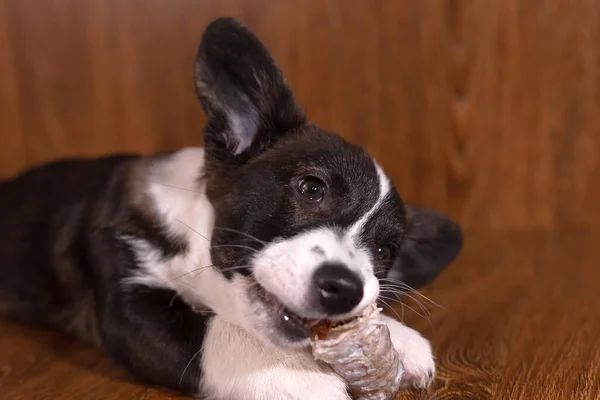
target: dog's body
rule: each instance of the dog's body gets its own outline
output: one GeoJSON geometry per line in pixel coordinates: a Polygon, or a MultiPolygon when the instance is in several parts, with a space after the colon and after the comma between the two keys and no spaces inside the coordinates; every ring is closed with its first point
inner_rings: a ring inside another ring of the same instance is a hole
{"type": "MultiPolygon", "coordinates": [[[[93,160],[62,161],[36,168],[10,181],[0,183],[0,222],[4,228],[0,241],[0,313],[23,322],[48,325],[98,345],[138,380],[216,399],[349,399],[344,382],[328,367],[314,361],[308,349],[310,327],[320,319],[342,320],[356,315],[379,297],[380,290],[398,285],[423,286],[455,258],[461,246],[460,228],[444,216],[404,204],[387,175],[365,151],[308,122],[277,67],[260,41],[242,25],[230,19],[218,19],[207,28],[196,60],[197,91],[208,117],[204,147],[146,157],[126,155],[93,160]]],[[[427,387],[436,372],[429,343],[416,332],[389,317],[385,317],[405,368],[404,386],[427,387]]]]}

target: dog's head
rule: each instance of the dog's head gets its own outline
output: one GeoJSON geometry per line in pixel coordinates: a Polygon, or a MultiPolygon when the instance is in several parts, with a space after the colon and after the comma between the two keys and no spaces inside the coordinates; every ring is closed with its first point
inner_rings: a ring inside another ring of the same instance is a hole
{"type": "Polygon", "coordinates": [[[260,40],[246,27],[233,19],[218,19],[209,25],[204,34],[197,57],[195,72],[197,92],[207,116],[205,135],[208,194],[216,213],[211,254],[213,262],[231,282],[243,282],[242,296],[247,305],[246,324],[266,340],[279,345],[292,346],[306,344],[311,324],[320,319],[345,319],[358,313],[379,297],[381,279],[388,278],[417,288],[429,282],[456,257],[461,247],[461,232],[456,224],[438,213],[413,207],[405,203],[384,171],[366,151],[310,123],[295,99],[280,69],[260,40]]]}

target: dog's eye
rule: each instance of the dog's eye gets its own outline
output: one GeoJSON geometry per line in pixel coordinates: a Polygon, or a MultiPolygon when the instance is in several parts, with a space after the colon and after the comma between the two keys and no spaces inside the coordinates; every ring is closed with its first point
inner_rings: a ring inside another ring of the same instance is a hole
{"type": "Polygon", "coordinates": [[[325,190],[323,182],[317,178],[311,177],[300,180],[298,184],[298,189],[301,194],[311,200],[317,202],[323,199],[325,190]]]}
{"type": "Polygon", "coordinates": [[[376,257],[378,261],[389,262],[387,261],[392,261],[395,257],[395,247],[390,245],[386,246],[382,246],[377,248],[376,251],[376,257]]]}

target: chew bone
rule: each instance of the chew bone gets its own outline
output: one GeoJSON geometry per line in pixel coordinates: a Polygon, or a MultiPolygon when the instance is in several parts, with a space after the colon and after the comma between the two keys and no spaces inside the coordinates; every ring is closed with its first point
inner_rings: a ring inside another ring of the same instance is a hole
{"type": "Polygon", "coordinates": [[[398,391],[403,372],[403,368],[397,352],[392,344],[388,327],[380,318],[380,311],[374,303],[359,317],[347,323],[335,326],[328,324],[319,324],[315,329],[313,339],[311,343],[314,357],[332,366],[335,372],[347,381],[352,396],[357,400],[391,400],[398,391]]]}

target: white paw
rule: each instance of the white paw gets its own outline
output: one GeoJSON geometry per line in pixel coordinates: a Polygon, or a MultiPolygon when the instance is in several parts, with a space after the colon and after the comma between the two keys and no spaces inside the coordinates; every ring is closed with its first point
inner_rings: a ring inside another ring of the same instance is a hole
{"type": "Polygon", "coordinates": [[[421,334],[398,321],[387,316],[383,316],[389,328],[392,342],[398,352],[404,367],[404,372],[401,385],[402,388],[418,388],[423,389],[428,388],[435,378],[435,363],[430,343],[421,334]]]}
{"type": "MultiPolygon", "coordinates": [[[[329,373],[324,370],[310,368],[306,369],[290,365],[278,364],[269,366],[263,366],[258,369],[237,376],[229,384],[222,382],[213,387],[210,391],[218,399],[269,400],[275,399],[280,400],[313,400],[317,399],[336,400],[352,400],[347,393],[345,382],[333,372],[329,373]]],[[[231,379],[224,376],[223,379],[231,379]]]]}
{"type": "Polygon", "coordinates": [[[256,376],[253,385],[261,387],[252,399],[269,400],[273,399],[292,400],[313,400],[317,399],[338,400],[352,400],[347,393],[345,382],[340,377],[333,373],[299,370],[282,367],[276,367],[265,375],[256,376]]]}
{"type": "Polygon", "coordinates": [[[313,400],[317,399],[330,400],[351,400],[346,388],[346,383],[328,367],[316,362],[311,354],[306,350],[284,350],[267,347],[245,331],[224,321],[217,317],[211,325],[205,341],[202,363],[204,374],[203,386],[205,398],[223,400],[313,400]]]}

